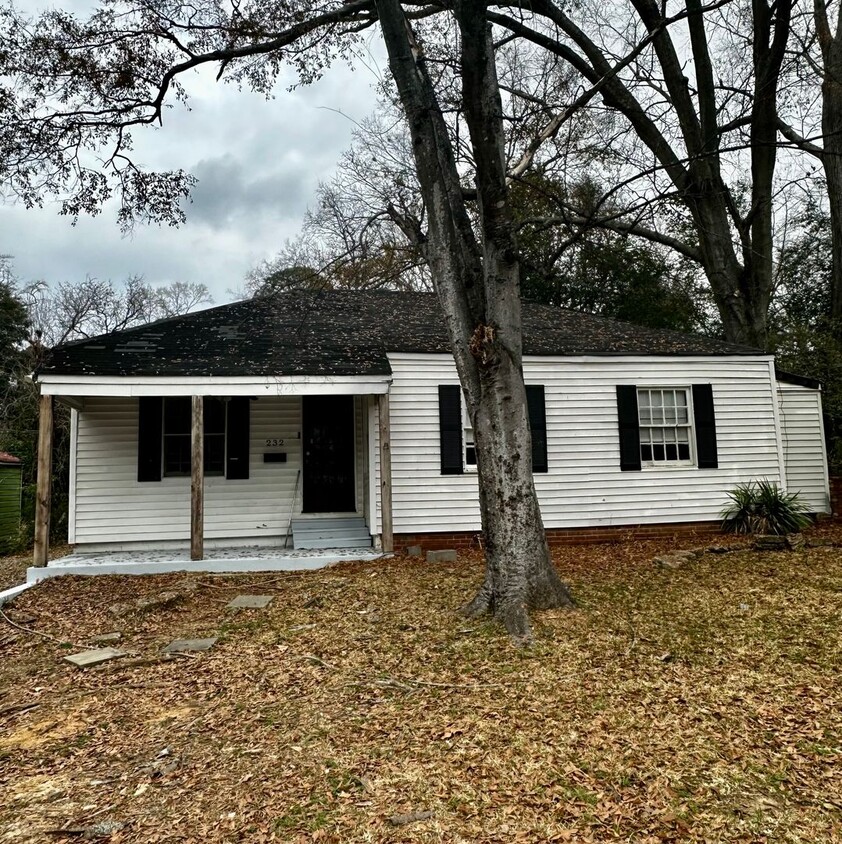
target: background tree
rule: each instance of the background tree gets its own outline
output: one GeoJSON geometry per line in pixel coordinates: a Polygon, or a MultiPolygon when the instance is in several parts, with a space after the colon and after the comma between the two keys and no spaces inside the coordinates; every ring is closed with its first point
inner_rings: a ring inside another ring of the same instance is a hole
{"type": "Polygon", "coordinates": [[[11,256],[0,255],[0,395],[4,394],[18,369],[25,342],[29,336],[29,318],[25,304],[18,296],[15,285],[16,281],[11,264],[11,256]]]}
{"type": "Polygon", "coordinates": [[[162,120],[166,103],[187,97],[180,78],[204,64],[216,65],[219,78],[268,93],[283,63],[293,64],[304,83],[316,77],[335,56],[348,56],[361,32],[378,24],[385,41],[400,110],[408,126],[414,177],[422,201],[400,194],[367,220],[388,222],[383,241],[397,228],[422,257],[442,304],[477,441],[483,522],[488,538],[488,578],[470,611],[494,610],[515,635],[529,636],[525,609],[568,599],[550,568],[532,481],[521,456],[529,453],[521,367],[519,228],[557,225],[635,235],[669,248],[703,267],[726,335],[735,341],[766,345],[768,308],[773,289],[779,80],[787,46],[793,0],[688,1],[674,16],[655,0],[564,6],[543,0],[518,8],[461,0],[435,5],[393,0],[351,0],[343,5],[293,2],[223,5],[203,0],[184,6],[109,0],[85,21],[58,9],[29,22],[7,6],[0,22],[5,48],[0,55],[0,72],[9,82],[0,101],[0,179],[27,202],[38,203],[46,193],[60,194],[67,214],[98,210],[108,197],[119,194],[121,224],[140,218],[178,223],[192,179],[181,171],[154,174],[132,161],[132,130],[162,120]],[[517,218],[510,187],[539,167],[558,188],[552,215],[537,219],[517,218]],[[586,209],[571,202],[572,174],[589,174],[600,168],[611,189],[586,209]],[[515,72],[498,74],[498,57],[506,53],[515,72]],[[107,148],[102,169],[92,154],[107,148]],[[578,93],[567,97],[573,79],[578,93]],[[580,169],[585,151],[589,170],[580,169]]]}
{"type": "MultiPolygon", "coordinates": [[[[842,3],[813,0],[812,7],[804,10],[795,18],[793,51],[787,70],[788,94],[784,101],[785,107],[779,115],[779,129],[784,138],[822,167],[824,181],[815,183],[808,211],[815,206],[815,195],[821,194],[826,204],[830,251],[830,284],[825,302],[828,327],[842,341],[842,3]],[[817,94],[820,105],[816,109],[817,94]]],[[[809,164],[804,168],[812,175],[809,164]]]]}
{"type": "MultiPolygon", "coordinates": [[[[2,264],[4,281],[0,283],[0,439],[0,450],[11,452],[23,460],[22,544],[31,543],[34,520],[38,419],[38,388],[29,378],[51,348],[62,343],[124,329],[160,318],[179,315],[211,301],[206,287],[201,284],[179,282],[156,288],[134,275],[121,285],[89,277],[78,283],[66,281],[53,286],[43,281],[20,285],[13,273],[11,259],[7,257],[2,264]]],[[[70,412],[68,406],[55,402],[54,417],[52,532],[56,541],[67,535],[70,412]]]]}

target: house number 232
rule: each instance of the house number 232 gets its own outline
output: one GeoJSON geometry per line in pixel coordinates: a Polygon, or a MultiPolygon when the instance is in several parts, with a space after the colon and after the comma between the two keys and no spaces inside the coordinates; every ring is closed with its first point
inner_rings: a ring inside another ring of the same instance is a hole
{"type": "Polygon", "coordinates": [[[283,446],[285,441],[284,439],[275,438],[265,439],[265,447],[276,447],[283,446]]]}

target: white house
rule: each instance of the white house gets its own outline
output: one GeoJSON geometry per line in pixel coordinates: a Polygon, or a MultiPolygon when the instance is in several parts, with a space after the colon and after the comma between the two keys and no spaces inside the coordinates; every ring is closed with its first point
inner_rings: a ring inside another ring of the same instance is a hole
{"type": "MultiPolygon", "coordinates": [[[[473,443],[437,299],[431,293],[329,292],[285,294],[236,303],[60,347],[37,373],[45,418],[54,399],[72,406],[69,541],[82,551],[191,548],[197,560],[205,547],[294,543],[295,547],[404,547],[411,544],[446,547],[470,541],[481,531],[473,443]]],[[[741,482],[764,477],[801,494],[816,513],[830,510],[819,383],[777,372],[771,355],[708,338],[645,328],[528,302],[524,307],[524,374],[528,389],[535,479],[549,541],[603,537],[611,530],[650,532],[716,525],[728,491],[741,482]]],[[[48,508],[41,506],[35,564],[45,562],[48,508]]],[[[40,482],[42,500],[49,468],[40,482]]],[[[40,433],[48,438],[48,417],[40,433]]]]}

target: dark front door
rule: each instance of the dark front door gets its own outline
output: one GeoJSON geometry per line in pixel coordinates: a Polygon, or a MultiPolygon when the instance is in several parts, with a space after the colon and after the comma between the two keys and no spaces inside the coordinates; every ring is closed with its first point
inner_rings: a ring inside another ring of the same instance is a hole
{"type": "Polygon", "coordinates": [[[327,512],[353,512],[355,508],[354,481],[354,437],[353,398],[349,396],[304,396],[303,401],[303,511],[308,513],[327,512]]]}

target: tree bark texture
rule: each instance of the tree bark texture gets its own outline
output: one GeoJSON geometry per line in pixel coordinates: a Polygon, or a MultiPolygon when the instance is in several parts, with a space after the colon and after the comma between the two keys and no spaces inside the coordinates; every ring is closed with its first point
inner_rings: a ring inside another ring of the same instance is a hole
{"type": "Polygon", "coordinates": [[[42,567],[47,565],[49,553],[52,481],[52,459],[54,424],[53,418],[54,400],[52,395],[41,395],[39,401],[39,418],[37,464],[33,566],[42,567]]]}
{"type": "Polygon", "coordinates": [[[190,536],[190,560],[197,561],[204,559],[204,434],[203,411],[203,397],[193,395],[191,401],[191,513],[190,536]]]}
{"type": "Polygon", "coordinates": [[[416,166],[429,223],[425,252],[443,310],[475,437],[482,523],[486,539],[486,576],[479,593],[464,609],[470,615],[492,612],[519,643],[531,639],[528,610],[573,605],[569,595],[552,566],[531,471],[531,449],[522,366],[522,336],[518,255],[506,183],[502,115],[491,34],[483,2],[457,0],[455,11],[461,34],[462,97],[475,163],[480,235],[477,241],[464,201],[453,149],[420,48],[398,0],[377,0],[377,8],[392,71],[410,130],[416,166]]]}
{"type": "Polygon", "coordinates": [[[831,29],[825,0],[814,0],[814,19],[822,57],[822,153],[821,157],[827,184],[831,225],[832,270],[831,274],[830,317],[833,334],[838,339],[842,339],[842,4],[838,7],[835,28],[831,29]]]}

